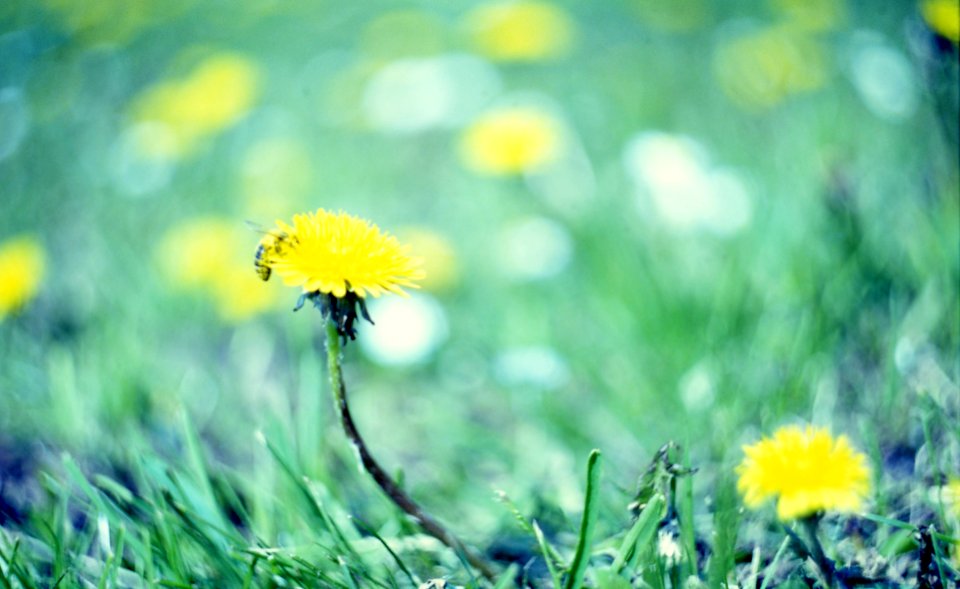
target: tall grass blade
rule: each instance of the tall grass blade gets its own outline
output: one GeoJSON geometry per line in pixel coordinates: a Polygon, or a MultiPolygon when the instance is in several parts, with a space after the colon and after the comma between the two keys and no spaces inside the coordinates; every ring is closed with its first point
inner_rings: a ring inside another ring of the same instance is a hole
{"type": "Polygon", "coordinates": [[[502,491],[497,491],[497,498],[511,513],[522,529],[535,538],[545,559],[552,561],[552,565],[563,571],[567,570],[563,560],[554,548],[545,539],[541,530],[533,528],[536,524],[529,521],[507,495],[502,491]]]}
{"type": "Polygon", "coordinates": [[[592,537],[598,514],[599,504],[598,495],[600,476],[600,451],[595,449],[591,453],[588,459],[587,474],[587,483],[583,513],[578,541],[564,589],[580,589],[589,560],[589,555],[592,544],[592,537]]]}
{"type": "Polygon", "coordinates": [[[532,521],[532,527],[534,534],[545,560],[547,568],[553,582],[553,586],[557,588],[561,587],[561,578],[553,561],[548,555],[551,551],[542,531],[536,521],[532,521]]]}
{"type": "Polygon", "coordinates": [[[652,496],[625,537],[611,567],[612,571],[619,574],[630,562],[631,566],[635,563],[637,556],[643,552],[645,548],[653,542],[660,522],[665,515],[666,501],[662,494],[658,493],[652,496]]]}
{"type": "Polygon", "coordinates": [[[519,570],[519,566],[515,563],[512,563],[500,576],[493,588],[494,589],[511,589],[515,587],[515,579],[519,570]]]}

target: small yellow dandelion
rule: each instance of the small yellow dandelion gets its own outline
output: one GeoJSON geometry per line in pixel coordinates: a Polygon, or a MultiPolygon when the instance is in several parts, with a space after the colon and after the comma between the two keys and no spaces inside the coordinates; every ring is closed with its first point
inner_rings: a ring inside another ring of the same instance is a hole
{"type": "Polygon", "coordinates": [[[420,258],[411,257],[395,237],[383,232],[374,224],[343,212],[333,213],[320,208],[314,213],[295,214],[291,225],[277,220],[277,227],[261,240],[255,259],[257,274],[266,281],[274,272],[287,285],[301,288],[303,293],[297,307],[309,299],[326,315],[331,314],[341,336],[355,338],[353,323],[357,317],[356,308],[358,304],[362,315],[369,320],[363,300],[368,294],[377,297],[387,292],[405,295],[403,288],[418,288],[416,282],[424,278],[420,258]]]}
{"type": "Polygon", "coordinates": [[[771,438],[765,438],[753,445],[744,446],[745,458],[737,468],[738,487],[748,508],[756,508],[772,497],[777,497],[777,513],[781,520],[800,518],[824,510],[854,512],[860,509],[869,491],[870,475],[866,457],[852,447],[845,435],[834,439],[826,429],[808,426],[804,430],[796,426],[786,426],[777,430],[771,438]]]}
{"type": "Polygon", "coordinates": [[[38,291],[44,274],[45,258],[42,247],[34,237],[25,235],[9,239],[0,245],[0,322],[9,314],[18,310],[33,298],[38,291]]]}
{"type": "Polygon", "coordinates": [[[809,32],[822,32],[836,29],[845,20],[845,3],[841,0],[769,0],[772,7],[777,13],[785,19],[788,25],[809,32]]]}
{"type": "Polygon", "coordinates": [[[540,110],[529,107],[511,107],[494,110],[482,115],[465,130],[461,139],[460,152],[464,163],[470,168],[480,173],[495,175],[505,175],[516,174],[549,163],[559,155],[562,144],[562,126],[552,117],[540,110]]]}
{"type": "Polygon", "coordinates": [[[748,33],[738,37],[720,47],[714,57],[714,69],[720,88],[734,101],[746,107],[757,108],[768,108],[774,106],[790,96],[813,91],[823,86],[827,79],[827,57],[823,44],[813,36],[787,26],[775,26],[748,33]]]}
{"type": "Polygon", "coordinates": [[[960,41],[960,3],[956,0],[924,0],[921,5],[921,14],[932,30],[956,44],[960,41]]]}
{"type": "Polygon", "coordinates": [[[951,514],[956,518],[960,519],[960,477],[951,477],[944,489],[944,499],[951,514]]]}
{"type": "Polygon", "coordinates": [[[560,56],[567,52],[572,43],[574,28],[573,21],[564,10],[547,2],[533,1],[509,1],[481,5],[467,16],[466,25],[472,39],[479,52],[492,59],[504,61],[536,61],[560,56]]]}
{"type": "Polygon", "coordinates": [[[136,99],[132,108],[133,118],[139,122],[150,122],[162,124],[170,134],[170,142],[140,146],[147,156],[172,159],[190,154],[206,139],[235,124],[251,109],[259,94],[260,71],[254,63],[242,56],[228,53],[214,54],[201,62],[185,78],[162,82],[149,89],[136,99]]]}

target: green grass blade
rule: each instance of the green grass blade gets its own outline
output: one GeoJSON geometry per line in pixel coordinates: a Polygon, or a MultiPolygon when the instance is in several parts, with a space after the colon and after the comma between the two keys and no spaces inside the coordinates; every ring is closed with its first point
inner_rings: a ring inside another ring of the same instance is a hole
{"type": "Polygon", "coordinates": [[[379,542],[389,554],[400,569],[414,586],[419,585],[419,581],[415,577],[402,560],[383,538],[370,526],[367,525],[361,520],[354,518],[355,524],[364,532],[369,534],[379,542]]]}
{"type": "Polygon", "coordinates": [[[243,585],[243,589],[249,589],[256,575],[256,568],[260,558],[258,555],[254,554],[255,555],[251,555],[251,560],[246,577],[244,578],[243,585]]]}
{"type": "Polygon", "coordinates": [[[760,589],[767,589],[773,575],[776,571],[776,568],[786,549],[789,545],[791,540],[789,536],[784,538],[784,539],[771,561],[765,569],[764,574],[764,578],[762,583],[760,589]]]}
{"type": "MultiPolygon", "coordinates": [[[[680,538],[684,555],[683,574],[682,578],[687,578],[697,573],[698,569],[696,542],[696,536],[694,524],[694,506],[693,475],[688,475],[678,479],[676,484],[679,488],[677,495],[677,507],[680,530],[680,538]]],[[[691,470],[688,452],[684,452],[682,461],[684,469],[691,470]]]]}
{"type": "Polygon", "coordinates": [[[515,563],[513,563],[502,573],[492,589],[511,589],[515,587],[514,579],[515,579],[519,570],[519,566],[515,563]]]}
{"type": "Polygon", "coordinates": [[[553,581],[554,587],[561,587],[561,578],[551,558],[548,556],[551,550],[547,543],[543,533],[536,521],[532,521],[532,529],[545,560],[549,573],[553,581]]]}
{"type": "Polygon", "coordinates": [[[636,555],[642,552],[654,539],[660,522],[665,514],[666,501],[662,494],[657,494],[652,496],[625,537],[611,567],[614,572],[619,574],[629,562],[633,561],[636,555]]]}
{"type": "Polygon", "coordinates": [[[0,560],[7,562],[7,569],[19,582],[22,587],[28,589],[32,589],[36,587],[32,580],[24,569],[17,560],[20,554],[21,541],[18,537],[14,542],[11,552],[9,556],[0,551],[0,560]]]}
{"type": "Polygon", "coordinates": [[[589,560],[589,555],[592,544],[592,537],[597,518],[599,506],[598,494],[600,477],[600,451],[595,449],[591,453],[588,459],[587,476],[587,483],[583,513],[577,546],[564,587],[566,589],[580,589],[589,560]]]}
{"type": "Polygon", "coordinates": [[[739,501],[734,481],[730,478],[721,478],[717,482],[714,517],[714,527],[715,533],[713,547],[714,551],[708,566],[708,584],[712,587],[726,587],[730,584],[728,580],[735,566],[735,545],[740,523],[739,510],[739,501]]]}
{"type": "Polygon", "coordinates": [[[358,589],[355,582],[352,572],[346,562],[341,558],[338,561],[343,575],[346,581],[347,585],[350,589],[358,589]]]}
{"type": "Polygon", "coordinates": [[[497,498],[511,513],[521,528],[536,539],[543,555],[545,559],[552,562],[552,564],[562,570],[566,570],[563,560],[554,548],[543,537],[542,531],[535,530],[532,524],[522,513],[505,492],[501,491],[496,491],[497,498]]]}
{"type": "MultiPolygon", "coordinates": [[[[18,545],[15,542],[13,549],[13,556],[9,557],[5,554],[2,546],[0,546],[0,561],[7,564],[6,568],[7,572],[10,572],[12,568],[11,562],[15,557],[18,545]]],[[[4,589],[13,589],[13,585],[7,575],[4,571],[4,567],[0,567],[0,581],[2,581],[4,589]]]]}
{"type": "Polygon", "coordinates": [[[217,500],[211,481],[206,459],[204,455],[199,437],[186,408],[180,408],[181,424],[186,445],[187,457],[190,468],[193,472],[195,482],[198,486],[202,502],[195,508],[205,508],[203,515],[219,528],[224,529],[229,527],[217,500]]]}

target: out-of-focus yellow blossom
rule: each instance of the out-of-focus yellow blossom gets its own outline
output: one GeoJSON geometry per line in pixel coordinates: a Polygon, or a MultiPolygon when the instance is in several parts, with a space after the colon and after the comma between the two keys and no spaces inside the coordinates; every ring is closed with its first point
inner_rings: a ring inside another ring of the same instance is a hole
{"type": "Polygon", "coordinates": [[[802,30],[812,32],[822,32],[836,29],[844,20],[846,16],[844,0],[770,0],[772,8],[785,19],[787,24],[802,30]]]}
{"type": "Polygon", "coordinates": [[[777,513],[781,520],[800,518],[823,510],[854,512],[861,508],[870,488],[870,474],[866,457],[852,447],[845,435],[834,439],[826,429],[809,426],[805,428],[787,426],[779,429],[769,438],[765,438],[753,445],[744,446],[745,458],[737,468],[738,488],[749,508],[758,508],[769,499],[777,497],[777,513]]]}
{"type": "Polygon", "coordinates": [[[57,17],[65,27],[84,41],[92,43],[125,43],[134,37],[142,30],[179,16],[192,4],[194,0],[142,0],[134,2],[127,0],[87,0],[80,2],[73,0],[41,0],[42,5],[57,17]]]}
{"type": "Polygon", "coordinates": [[[222,53],[207,58],[184,78],[162,82],[149,89],[136,99],[132,107],[133,118],[139,122],[150,122],[162,124],[170,131],[172,140],[158,144],[141,146],[149,156],[172,159],[192,154],[203,141],[239,121],[250,110],[259,94],[259,71],[253,62],[239,55],[222,53]]]}
{"type": "Polygon", "coordinates": [[[290,138],[272,138],[255,143],[249,148],[244,156],[241,174],[244,214],[250,219],[269,219],[285,216],[300,208],[300,204],[309,192],[313,178],[313,169],[308,151],[304,145],[290,138]]]}
{"type": "Polygon", "coordinates": [[[450,289],[458,283],[460,276],[460,269],[456,253],[452,245],[446,237],[428,228],[413,227],[404,229],[399,232],[402,241],[423,260],[423,267],[425,275],[420,284],[427,291],[440,292],[450,289]]]}
{"type": "Polygon", "coordinates": [[[924,0],[921,5],[921,14],[928,25],[932,30],[956,44],[960,42],[960,2],[956,0],[924,0]]]}
{"type": "Polygon", "coordinates": [[[415,9],[391,11],[379,15],[366,26],[361,34],[360,45],[363,52],[372,59],[378,61],[395,60],[404,57],[418,57],[439,54],[446,46],[444,24],[436,15],[415,9]]]}
{"type": "Polygon", "coordinates": [[[466,27],[473,42],[480,53],[494,60],[509,61],[535,61],[564,55],[571,47],[575,29],[573,21],[565,11],[550,3],[534,1],[507,1],[481,5],[466,16],[466,27]]]}
{"type": "MultiPolygon", "coordinates": [[[[960,520],[960,477],[951,477],[945,486],[941,488],[941,499],[945,504],[950,515],[956,520],[960,520]]],[[[957,542],[952,545],[952,559],[955,567],[960,566],[960,542],[957,542]]]]}
{"type": "Polygon", "coordinates": [[[714,69],[720,86],[731,99],[747,107],[771,107],[790,95],[814,90],[824,85],[827,76],[826,55],[824,47],[814,38],[784,25],[762,30],[739,37],[719,48],[715,56],[714,69]]]}
{"type": "Polygon", "coordinates": [[[943,499],[950,511],[953,517],[960,519],[960,477],[951,477],[944,489],[944,495],[943,499]]]}
{"type": "Polygon", "coordinates": [[[672,0],[668,2],[661,0],[632,0],[634,5],[642,21],[656,28],[672,32],[679,32],[693,30],[703,25],[708,14],[709,5],[707,0],[672,0]]]}
{"type": "Polygon", "coordinates": [[[0,246],[0,322],[9,314],[21,308],[35,296],[43,278],[45,266],[45,257],[43,249],[35,237],[23,235],[6,240],[0,246]]]}
{"type": "Polygon", "coordinates": [[[173,289],[200,294],[212,299],[220,316],[229,321],[240,321],[275,306],[278,300],[277,291],[263,287],[251,270],[253,259],[240,253],[248,250],[250,239],[249,230],[235,221],[217,217],[203,217],[184,222],[170,229],[164,237],[157,250],[157,258],[163,275],[173,289]]]}
{"type": "Polygon", "coordinates": [[[254,273],[250,272],[248,259],[244,264],[232,264],[223,270],[217,282],[212,285],[212,292],[219,315],[227,321],[236,322],[241,321],[276,306],[278,301],[278,294],[276,289],[266,288],[254,273]]]}
{"type": "Polygon", "coordinates": [[[216,282],[210,278],[218,275],[231,257],[236,240],[234,235],[235,227],[227,220],[214,217],[203,217],[184,222],[170,229],[163,238],[158,251],[159,260],[165,276],[172,286],[183,289],[191,289],[202,288],[209,283],[216,282]]]}
{"type": "Polygon", "coordinates": [[[543,111],[528,107],[510,107],[490,111],[482,115],[464,130],[460,143],[460,154],[467,167],[479,173],[497,175],[516,174],[545,164],[553,160],[560,154],[563,138],[561,125],[552,117],[543,111]]]}

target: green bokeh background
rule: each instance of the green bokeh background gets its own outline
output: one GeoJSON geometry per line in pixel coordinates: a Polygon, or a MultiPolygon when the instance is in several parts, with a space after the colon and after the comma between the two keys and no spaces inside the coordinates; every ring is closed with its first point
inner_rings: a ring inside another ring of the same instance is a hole
{"type": "MultiPolygon", "coordinates": [[[[0,7],[0,79],[9,121],[27,124],[22,137],[0,162],[0,237],[34,233],[47,250],[48,266],[40,296],[0,326],[0,452],[24,461],[27,481],[65,450],[103,471],[147,450],[175,464],[183,455],[178,413],[186,410],[214,462],[254,480],[270,470],[254,432],[265,432],[358,512],[387,509],[355,465],[333,415],[324,377],[321,318],[313,311],[291,314],[296,292],[275,310],[235,323],[220,319],[213,300],[169,288],[154,254],[170,228],[204,214],[270,225],[274,218],[321,207],[364,216],[390,232],[414,225],[444,235],[455,252],[460,281],[433,296],[445,313],[450,335],[424,362],[402,367],[381,366],[353,343],[346,348],[346,373],[357,420],[375,453],[444,518],[475,536],[487,535],[501,518],[490,489],[503,488],[516,497],[540,495],[575,511],[581,501],[583,464],[591,447],[603,449],[612,486],[628,488],[659,445],[674,439],[690,451],[701,489],[740,458],[740,446],[784,423],[813,421],[848,434],[883,467],[884,455],[919,444],[914,411],[918,395],[940,381],[914,378],[913,366],[934,367],[955,384],[960,366],[960,214],[957,161],[956,46],[933,37],[914,3],[817,2],[812,10],[840,15],[828,26],[800,33],[822,53],[822,84],[757,107],[739,103],[717,80],[717,56],[737,36],[793,22],[783,3],[636,2],[558,3],[575,24],[575,40],[563,55],[525,63],[489,62],[502,84],[490,105],[530,93],[551,104],[571,131],[582,157],[558,169],[561,199],[544,192],[533,173],[499,178],[473,173],[458,157],[459,125],[403,134],[372,126],[362,111],[363,90],[379,69],[399,59],[475,53],[463,20],[478,2],[367,2],[92,2],[85,12],[64,2],[15,0],[0,7]],[[245,56],[261,73],[259,97],[240,120],[207,138],[194,153],[169,163],[169,179],[135,195],[117,180],[118,153],[134,101],[155,84],[184,75],[204,56],[218,51],[245,56]],[[735,171],[748,189],[751,223],[731,236],[670,227],[633,186],[624,154],[632,137],[653,131],[689,137],[701,146],[711,164],[735,171]],[[556,275],[526,281],[507,274],[496,252],[505,226],[532,217],[551,220],[565,231],[573,247],[569,261],[556,275]],[[855,49],[865,43],[892,51],[907,68],[915,104],[897,117],[870,108],[857,86],[855,49]],[[243,190],[249,151],[262,139],[293,143],[304,162],[281,161],[268,179],[285,198],[255,203],[265,218],[252,218],[243,190]],[[528,345],[551,351],[569,377],[552,383],[498,378],[497,354],[528,345]],[[712,392],[702,403],[683,403],[691,374],[705,374],[712,392]]],[[[21,507],[37,497],[19,476],[8,500],[21,507]]],[[[259,236],[251,230],[244,253],[251,263],[259,236]]]]}

